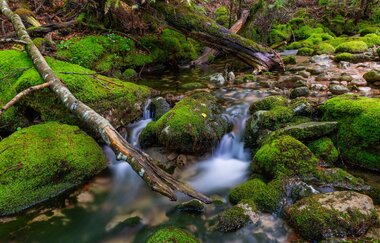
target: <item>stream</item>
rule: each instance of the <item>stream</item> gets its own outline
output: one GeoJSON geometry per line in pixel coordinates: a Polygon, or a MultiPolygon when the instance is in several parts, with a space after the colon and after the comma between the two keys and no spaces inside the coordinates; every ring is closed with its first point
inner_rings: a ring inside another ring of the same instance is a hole
{"type": "MultiPolygon", "coordinates": [[[[126,162],[116,160],[115,155],[109,147],[105,146],[103,148],[109,162],[109,168],[86,184],[70,194],[58,198],[49,204],[33,210],[23,215],[0,219],[0,242],[146,242],[147,237],[158,227],[170,225],[185,228],[204,242],[229,242],[233,243],[254,242],[287,242],[298,239],[294,232],[283,220],[275,215],[261,214],[259,222],[254,225],[250,224],[235,232],[225,233],[209,230],[209,221],[214,219],[217,214],[229,206],[228,199],[229,190],[247,179],[251,160],[251,153],[245,149],[241,138],[243,134],[249,106],[253,102],[273,93],[273,90],[263,89],[256,89],[247,84],[234,87],[225,87],[216,89],[212,91],[214,95],[221,99],[225,108],[225,115],[235,124],[231,133],[225,134],[210,156],[200,158],[198,162],[191,165],[181,171],[179,177],[189,183],[196,189],[219,202],[205,206],[204,212],[200,214],[181,211],[175,208],[179,203],[189,201],[189,197],[178,194],[179,202],[173,202],[151,191],[126,162]]],[[[224,64],[220,64],[203,69],[197,69],[185,70],[177,75],[164,75],[160,78],[154,77],[148,77],[142,80],[140,84],[151,84],[153,88],[158,80],[164,82],[168,92],[179,92],[183,90],[177,85],[179,80],[189,83],[194,81],[207,82],[207,77],[212,73],[223,72],[224,64]]],[[[145,107],[143,119],[128,126],[127,139],[134,146],[139,147],[139,136],[144,127],[152,120],[148,101],[145,107]]]]}

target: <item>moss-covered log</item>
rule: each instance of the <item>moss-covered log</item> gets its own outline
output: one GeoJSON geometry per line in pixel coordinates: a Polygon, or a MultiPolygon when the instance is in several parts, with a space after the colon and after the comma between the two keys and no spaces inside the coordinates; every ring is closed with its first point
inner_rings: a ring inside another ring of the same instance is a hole
{"type": "Polygon", "coordinates": [[[51,82],[50,88],[54,93],[69,110],[85,123],[88,127],[93,129],[103,140],[107,144],[110,146],[120,159],[127,160],[131,166],[153,190],[158,192],[168,197],[172,200],[176,200],[175,190],[177,190],[195,198],[197,198],[204,202],[209,203],[210,201],[207,197],[195,191],[187,185],[177,180],[173,177],[162,170],[154,163],[153,159],[143,152],[135,148],[126,141],[106,119],[75,97],[54,72],[31,39],[20,17],[10,9],[6,0],[0,0],[0,9],[4,16],[11,21],[16,31],[17,35],[22,41],[26,42],[25,49],[33,61],[35,67],[45,82],[51,82]]]}
{"type": "Polygon", "coordinates": [[[272,70],[281,69],[281,64],[269,55],[270,49],[262,46],[252,41],[232,32],[226,28],[218,24],[213,20],[205,16],[198,13],[185,3],[175,0],[173,0],[168,3],[167,1],[157,0],[154,4],[150,4],[147,10],[152,12],[152,8],[156,10],[163,15],[164,18],[169,25],[190,37],[201,42],[206,45],[213,48],[235,56],[251,66],[255,68],[266,70],[272,70]]]}

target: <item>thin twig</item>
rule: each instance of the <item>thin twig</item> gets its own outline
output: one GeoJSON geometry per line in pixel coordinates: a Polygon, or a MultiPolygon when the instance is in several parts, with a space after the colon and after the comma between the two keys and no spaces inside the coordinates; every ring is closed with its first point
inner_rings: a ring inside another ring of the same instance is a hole
{"type": "Polygon", "coordinates": [[[43,89],[49,87],[51,83],[49,82],[30,87],[27,89],[19,93],[4,106],[0,110],[0,116],[8,109],[16,103],[22,98],[26,96],[34,91],[43,89]]]}

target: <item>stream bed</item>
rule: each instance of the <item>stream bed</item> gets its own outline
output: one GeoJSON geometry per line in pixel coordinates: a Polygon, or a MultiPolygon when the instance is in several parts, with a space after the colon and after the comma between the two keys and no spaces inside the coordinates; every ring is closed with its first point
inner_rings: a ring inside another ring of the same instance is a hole
{"type": "MultiPolygon", "coordinates": [[[[206,205],[203,213],[194,213],[178,210],[177,205],[191,199],[183,195],[178,195],[178,202],[172,202],[160,195],[151,191],[127,163],[117,160],[111,149],[106,146],[102,147],[109,161],[109,168],[70,194],[56,199],[48,205],[43,205],[23,215],[0,219],[0,242],[146,242],[147,237],[158,227],[167,226],[173,226],[185,228],[204,242],[288,242],[297,240],[297,236],[284,220],[276,215],[264,214],[260,215],[260,221],[256,224],[250,224],[235,232],[225,233],[210,230],[210,223],[218,213],[229,206],[228,199],[229,190],[248,178],[251,155],[244,147],[241,137],[244,132],[244,123],[247,118],[247,113],[250,103],[263,98],[271,94],[282,94],[286,92],[278,89],[258,88],[254,83],[246,83],[235,86],[212,89],[213,94],[220,99],[226,109],[225,114],[233,121],[234,127],[232,131],[225,135],[210,155],[198,158],[198,162],[190,165],[186,169],[182,169],[178,176],[206,195],[214,199],[214,204],[206,205]]],[[[180,85],[195,82],[204,83],[208,88],[209,76],[216,72],[224,73],[225,64],[221,63],[202,69],[186,69],[174,75],[148,76],[138,82],[155,88],[159,85],[164,87],[163,94],[168,93],[181,94],[187,90],[180,85]]],[[[143,118],[139,121],[128,126],[128,139],[131,144],[138,147],[141,130],[151,121],[147,103],[143,118]]],[[[362,94],[374,96],[378,95],[378,91],[361,89],[362,94]]],[[[379,183],[379,176],[371,174],[370,180],[379,183]]],[[[359,175],[365,178],[367,174],[364,172],[359,175]]]]}

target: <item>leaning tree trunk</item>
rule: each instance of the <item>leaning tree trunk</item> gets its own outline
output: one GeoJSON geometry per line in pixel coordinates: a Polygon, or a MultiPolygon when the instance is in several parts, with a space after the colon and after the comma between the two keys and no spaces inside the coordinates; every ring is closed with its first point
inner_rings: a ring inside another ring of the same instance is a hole
{"type": "Polygon", "coordinates": [[[205,16],[198,13],[186,4],[185,1],[173,0],[169,1],[157,0],[156,2],[148,5],[147,10],[150,11],[153,9],[157,10],[164,18],[169,25],[190,37],[203,43],[208,46],[213,48],[235,56],[251,66],[263,70],[278,70],[282,68],[280,62],[272,58],[269,54],[272,50],[232,32],[226,28],[217,24],[215,21],[205,16]]]}
{"type": "Polygon", "coordinates": [[[177,180],[162,170],[154,163],[153,159],[143,152],[130,145],[112,126],[108,121],[85,104],[78,100],[55,74],[31,39],[21,19],[18,15],[11,11],[6,0],[0,0],[0,4],[1,12],[12,22],[18,37],[25,43],[25,49],[33,61],[35,67],[45,82],[50,83],[49,87],[62,102],[71,112],[79,117],[88,127],[93,129],[99,135],[102,137],[103,141],[111,147],[119,159],[127,160],[131,166],[153,190],[158,192],[168,197],[172,200],[176,200],[175,190],[178,190],[190,196],[198,199],[206,203],[211,202],[208,198],[202,194],[197,192],[187,185],[177,180]]]}

